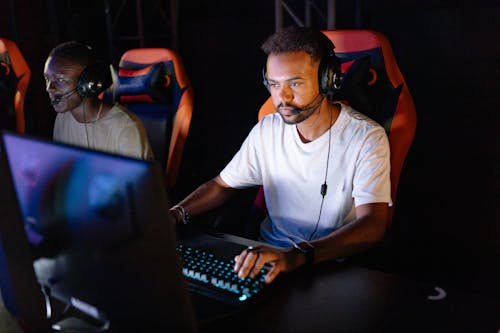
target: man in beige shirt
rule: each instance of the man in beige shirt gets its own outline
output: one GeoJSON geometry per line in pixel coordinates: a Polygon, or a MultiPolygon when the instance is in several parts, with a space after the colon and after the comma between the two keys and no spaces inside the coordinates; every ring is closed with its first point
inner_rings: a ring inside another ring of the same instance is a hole
{"type": "Polygon", "coordinates": [[[57,45],[50,53],[45,63],[44,74],[46,85],[46,91],[57,114],[54,126],[53,140],[96,150],[142,159],[154,159],[153,153],[143,125],[138,117],[130,112],[122,105],[105,103],[98,97],[111,83],[109,68],[98,61],[93,49],[89,46],[73,41],[57,45]]]}

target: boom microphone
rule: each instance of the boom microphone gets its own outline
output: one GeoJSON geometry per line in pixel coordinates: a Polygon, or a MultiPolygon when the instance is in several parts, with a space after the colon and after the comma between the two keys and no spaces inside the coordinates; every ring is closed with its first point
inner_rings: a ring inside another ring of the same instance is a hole
{"type": "Polygon", "coordinates": [[[324,96],[320,94],[318,94],[313,100],[313,101],[309,103],[302,107],[298,107],[296,106],[289,112],[295,115],[297,115],[301,113],[302,112],[309,112],[309,111],[317,109],[321,104],[323,100],[324,96]]]}
{"type": "Polygon", "coordinates": [[[73,95],[77,90],[77,88],[74,88],[74,89],[61,95],[57,97],[52,100],[51,99],[51,104],[53,105],[57,104],[62,101],[67,99],[73,95]]]}

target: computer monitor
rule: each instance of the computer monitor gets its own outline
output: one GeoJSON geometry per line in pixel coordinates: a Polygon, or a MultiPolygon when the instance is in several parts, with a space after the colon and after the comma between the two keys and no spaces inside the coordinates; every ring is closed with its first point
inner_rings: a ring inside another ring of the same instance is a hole
{"type": "Polygon", "coordinates": [[[45,301],[40,286],[37,281],[33,266],[33,259],[22,222],[22,216],[18,204],[13,182],[10,173],[6,154],[3,146],[0,142],[0,261],[0,289],[4,305],[8,311],[17,321],[21,327],[26,328],[27,331],[50,332],[50,325],[46,313],[45,301]]]}
{"type": "Polygon", "coordinates": [[[169,202],[160,168],[157,163],[94,151],[12,133],[2,133],[2,140],[22,217],[24,227],[33,258],[33,264],[38,282],[50,291],[51,295],[102,322],[110,325],[111,331],[137,331],[151,329],[191,331],[195,328],[192,311],[178,257],[175,250],[176,243],[172,217],[168,212],[169,202]]]}

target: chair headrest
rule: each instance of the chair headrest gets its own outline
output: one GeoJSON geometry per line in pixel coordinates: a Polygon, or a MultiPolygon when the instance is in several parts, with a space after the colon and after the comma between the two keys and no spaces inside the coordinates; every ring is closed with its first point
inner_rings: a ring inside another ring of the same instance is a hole
{"type": "Polygon", "coordinates": [[[9,57],[7,51],[0,50],[0,92],[5,92],[10,91],[13,93],[15,92],[17,85],[17,78],[14,71],[9,57]]]}
{"type": "Polygon", "coordinates": [[[393,86],[387,75],[381,48],[377,47],[372,49],[356,52],[336,53],[341,61],[341,70],[343,74],[342,87],[333,97],[334,100],[342,101],[376,121],[384,127],[387,132],[389,132],[398,99],[403,85],[393,86]]]}
{"type": "Polygon", "coordinates": [[[0,117],[0,128],[6,128],[12,130],[16,129],[15,113],[16,115],[15,106],[15,95],[17,91],[18,81],[19,81],[13,68],[11,60],[7,49],[4,43],[0,41],[0,110],[2,110],[0,117]]]}
{"type": "Polygon", "coordinates": [[[137,64],[133,63],[127,64],[122,61],[119,68],[113,67],[111,72],[113,81],[112,86],[106,92],[104,98],[109,100],[126,103],[153,103],[173,105],[175,107],[178,103],[183,90],[179,85],[175,75],[173,61],[167,60],[151,64],[137,64]]]}

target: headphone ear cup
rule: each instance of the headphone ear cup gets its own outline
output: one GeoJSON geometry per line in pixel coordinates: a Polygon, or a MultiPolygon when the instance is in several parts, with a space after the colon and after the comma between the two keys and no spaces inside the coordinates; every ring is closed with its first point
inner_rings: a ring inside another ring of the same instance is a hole
{"type": "Polygon", "coordinates": [[[94,64],[87,66],[80,75],[77,85],[77,93],[82,97],[96,97],[110,86],[112,81],[111,76],[110,68],[102,63],[98,62],[94,64]]]}
{"type": "Polygon", "coordinates": [[[327,96],[331,96],[334,94],[335,90],[339,89],[339,82],[337,82],[340,75],[340,66],[339,59],[335,55],[331,55],[326,58],[322,59],[319,65],[318,71],[318,75],[319,85],[320,94],[327,96]]]}

